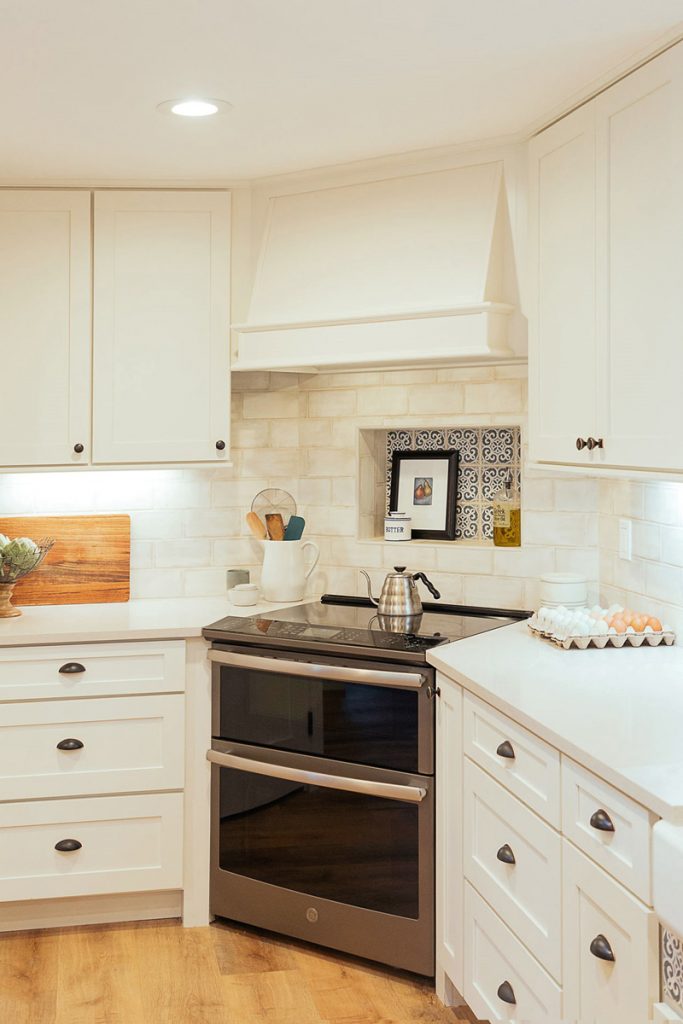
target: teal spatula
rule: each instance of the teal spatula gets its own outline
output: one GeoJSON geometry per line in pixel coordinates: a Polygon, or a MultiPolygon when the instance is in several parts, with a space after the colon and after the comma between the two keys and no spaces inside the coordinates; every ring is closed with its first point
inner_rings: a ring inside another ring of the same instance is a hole
{"type": "Polygon", "coordinates": [[[305,521],[303,517],[295,515],[291,515],[285,531],[284,538],[285,541],[295,541],[301,539],[305,526],[305,521]]]}

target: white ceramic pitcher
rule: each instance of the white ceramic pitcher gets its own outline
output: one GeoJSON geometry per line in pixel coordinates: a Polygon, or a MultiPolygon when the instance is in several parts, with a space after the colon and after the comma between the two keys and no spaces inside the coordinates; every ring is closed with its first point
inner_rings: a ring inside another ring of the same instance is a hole
{"type": "Polygon", "coordinates": [[[264,560],[261,578],[261,589],[264,600],[274,602],[295,602],[303,599],[306,579],[311,575],[319,559],[319,548],[313,541],[275,541],[265,540],[260,542],[264,551],[264,560]],[[304,550],[309,547],[314,553],[314,559],[307,569],[304,562],[304,550]]]}

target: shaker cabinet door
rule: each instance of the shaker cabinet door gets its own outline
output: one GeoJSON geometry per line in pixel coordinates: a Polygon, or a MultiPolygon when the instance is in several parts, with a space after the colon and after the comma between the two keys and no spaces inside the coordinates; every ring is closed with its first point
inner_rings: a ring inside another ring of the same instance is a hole
{"type": "Polygon", "coordinates": [[[0,408],[0,467],[75,465],[88,462],[90,447],[90,193],[77,191],[0,189],[0,336],[2,340],[2,402],[0,408]]]}
{"type": "Polygon", "coordinates": [[[590,464],[594,457],[587,447],[577,451],[577,437],[587,439],[597,431],[596,352],[595,209],[595,151],[594,104],[589,103],[530,141],[530,249],[531,265],[529,375],[530,457],[537,461],[590,464]]]}
{"type": "Polygon", "coordinates": [[[598,190],[598,330],[601,341],[601,433],[604,437],[604,461],[607,465],[657,469],[683,469],[683,451],[680,440],[683,423],[680,382],[683,377],[683,334],[681,330],[680,303],[683,281],[683,47],[679,45],[616,84],[596,99],[598,190]]]}
{"type": "Polygon", "coordinates": [[[229,455],[230,194],[223,191],[104,191],[95,193],[94,222],[94,461],[99,464],[223,462],[229,455]]]}

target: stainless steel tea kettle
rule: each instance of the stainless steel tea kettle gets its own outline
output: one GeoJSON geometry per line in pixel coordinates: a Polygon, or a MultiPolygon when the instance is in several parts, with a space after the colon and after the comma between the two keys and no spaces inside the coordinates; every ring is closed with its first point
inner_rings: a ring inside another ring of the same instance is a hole
{"type": "Polygon", "coordinates": [[[441,595],[434,587],[423,572],[413,573],[406,571],[406,567],[394,567],[394,572],[387,573],[380,596],[379,601],[374,598],[371,591],[372,587],[369,575],[365,570],[360,570],[367,580],[368,596],[373,605],[377,606],[379,616],[416,616],[422,613],[422,604],[416,582],[421,579],[435,599],[439,599],[441,595]]]}

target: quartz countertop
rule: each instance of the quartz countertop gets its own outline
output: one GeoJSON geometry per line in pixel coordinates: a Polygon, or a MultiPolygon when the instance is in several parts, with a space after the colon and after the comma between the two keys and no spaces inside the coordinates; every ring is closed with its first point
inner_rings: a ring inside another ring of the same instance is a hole
{"type": "Polygon", "coordinates": [[[530,633],[525,622],[521,622],[431,650],[427,660],[440,671],[592,771],[661,817],[683,824],[683,648],[676,647],[563,650],[530,633]]]}
{"type": "Polygon", "coordinates": [[[238,607],[231,604],[226,593],[225,597],[149,599],[132,600],[125,603],[108,603],[84,605],[30,606],[22,608],[22,616],[0,620],[0,647],[153,639],[184,639],[201,636],[202,628],[228,615],[249,616],[272,609],[286,607],[293,603],[274,604],[262,601],[251,607],[238,607]]]}

